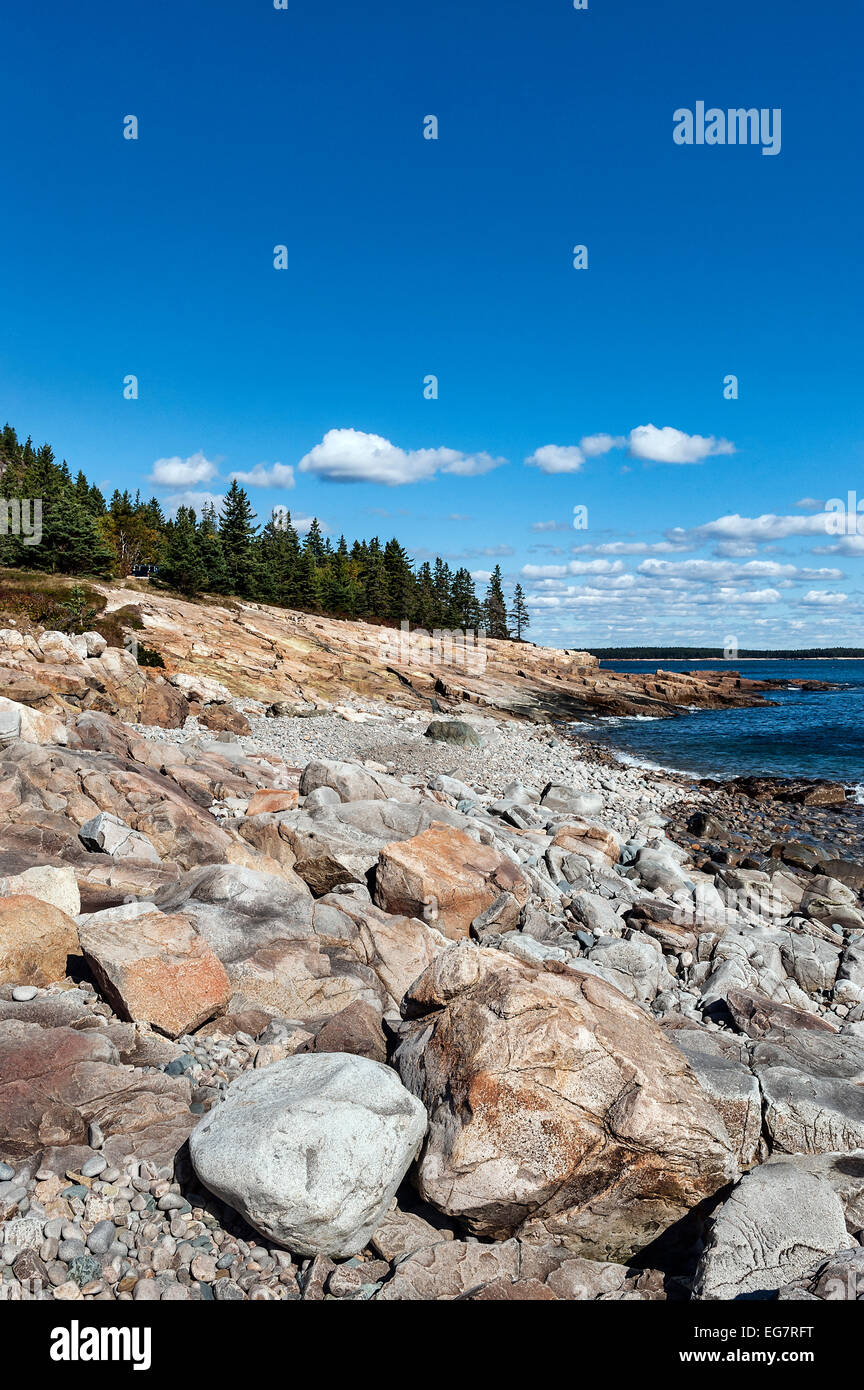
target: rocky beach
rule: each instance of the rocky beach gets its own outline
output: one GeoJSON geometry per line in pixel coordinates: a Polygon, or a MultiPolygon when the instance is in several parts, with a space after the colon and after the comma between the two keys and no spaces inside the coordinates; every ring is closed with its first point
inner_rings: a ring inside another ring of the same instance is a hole
{"type": "Polygon", "coordinates": [[[0,1279],[7,1300],[99,1301],[724,1301],[745,1297],[792,1301],[857,1299],[864,1263],[864,809],[840,783],[755,778],[711,782],[622,764],[591,738],[591,719],[770,702],[771,689],[736,675],[616,675],[585,654],[490,640],[482,671],[396,654],[388,629],[241,604],[197,605],[132,587],[105,590],[109,606],[164,664],[145,667],[101,636],[4,627],[0,636],[0,1279]]]}

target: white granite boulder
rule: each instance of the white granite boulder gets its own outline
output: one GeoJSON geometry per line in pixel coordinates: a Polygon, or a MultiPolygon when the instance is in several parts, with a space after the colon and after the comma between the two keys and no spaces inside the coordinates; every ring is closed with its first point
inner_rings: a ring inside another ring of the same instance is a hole
{"type": "Polygon", "coordinates": [[[425,1135],[428,1121],[423,1105],[404,1088],[394,1070],[366,1058],[342,1053],[296,1055],[240,1077],[230,1087],[224,1102],[206,1115],[190,1138],[190,1153],[198,1176],[209,1189],[235,1209],[260,1233],[299,1255],[350,1256],[363,1249],[386,1212],[425,1135]]]}

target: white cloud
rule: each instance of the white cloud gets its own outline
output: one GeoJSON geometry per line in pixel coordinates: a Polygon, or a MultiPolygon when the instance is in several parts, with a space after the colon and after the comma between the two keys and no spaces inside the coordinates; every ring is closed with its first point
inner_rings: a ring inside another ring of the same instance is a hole
{"type": "Polygon", "coordinates": [[[837,606],[848,602],[848,596],[844,593],[833,592],[821,590],[811,590],[800,600],[804,604],[810,606],[837,606]]]}
{"type": "Polygon", "coordinates": [[[224,496],[209,492],[189,489],[171,495],[163,500],[169,515],[174,516],[180,506],[192,507],[199,516],[205,508],[212,504],[216,509],[217,513],[221,512],[224,496]]]}
{"type": "Polygon", "coordinates": [[[630,555],[664,553],[680,553],[686,546],[677,546],[668,541],[651,543],[643,542],[610,542],[596,545],[596,553],[601,554],[630,555]]]}
{"type": "Polygon", "coordinates": [[[230,473],[230,479],[235,480],[245,486],[260,487],[274,487],[290,489],[295,486],[294,470],[292,466],[277,462],[271,465],[260,464],[248,472],[238,471],[230,473]]]}
{"type": "Polygon", "coordinates": [[[671,561],[650,559],[642,562],[638,567],[640,573],[661,578],[671,577],[696,581],[748,581],[759,578],[777,581],[810,580],[838,580],[844,578],[844,572],[838,569],[800,569],[792,564],[782,564],[776,561],[752,560],[740,566],[726,560],[691,559],[683,561],[671,561]]]}
{"type": "Polygon", "coordinates": [[[741,591],[731,588],[720,587],[712,597],[717,599],[724,605],[728,606],[741,605],[754,605],[773,604],[779,602],[781,596],[777,589],[772,588],[759,590],[741,591]]]}
{"type": "Polygon", "coordinates": [[[541,472],[548,474],[567,474],[581,471],[586,457],[579,446],[562,446],[549,444],[539,448],[524,461],[527,465],[539,468],[541,472]]]}
{"type": "Polygon", "coordinates": [[[730,541],[719,542],[714,548],[713,554],[720,557],[744,558],[758,554],[758,547],[755,543],[747,541],[730,541]]]}
{"type": "Polygon", "coordinates": [[[836,544],[823,547],[814,548],[813,553],[834,553],[842,555],[855,557],[864,556],[864,535],[855,535],[841,537],[836,544]]]}
{"type": "Polygon", "coordinates": [[[667,537],[675,543],[681,544],[689,540],[699,543],[713,539],[760,544],[785,539],[792,536],[830,535],[832,523],[836,528],[836,518],[825,512],[809,516],[764,514],[754,518],[730,514],[698,527],[686,531],[681,528],[674,528],[667,533],[667,537]]]}
{"type": "Polygon", "coordinates": [[[298,470],[335,482],[375,482],[394,486],[422,481],[441,473],[458,476],[478,476],[507,462],[484,453],[467,455],[457,450],[442,448],[405,451],[383,437],[352,429],[333,429],[326,433],[323,440],[301,459],[298,470]]]}
{"type": "Polygon", "coordinates": [[[632,457],[655,462],[678,465],[701,463],[710,456],[731,454],[735,452],[735,445],[724,439],[717,439],[713,436],[689,435],[670,426],[658,428],[651,424],[635,427],[629,435],[629,452],[632,457]]]}
{"type": "Polygon", "coordinates": [[[174,487],[187,487],[200,483],[209,481],[217,474],[217,464],[209,461],[201,451],[183,460],[178,456],[156,459],[150,480],[157,484],[174,487]]]}
{"type": "Polygon", "coordinates": [[[589,561],[570,561],[565,564],[540,566],[528,564],[521,569],[522,576],[529,579],[556,578],[595,574],[611,574],[620,573],[624,567],[620,560],[614,561],[598,559],[589,561]]]}
{"type": "Polygon", "coordinates": [[[736,448],[730,441],[712,436],[690,435],[670,426],[659,428],[650,423],[632,429],[628,436],[615,436],[605,433],[584,436],[577,445],[544,445],[524,460],[527,465],[538,467],[541,471],[550,474],[581,472],[586,458],[598,457],[626,446],[631,457],[646,461],[678,465],[700,463],[710,456],[734,454],[736,448]]]}
{"type": "Polygon", "coordinates": [[[594,435],[583,437],[580,442],[580,448],[586,457],[594,457],[601,456],[615,449],[623,448],[628,441],[622,436],[614,436],[604,433],[599,433],[594,435]]]}

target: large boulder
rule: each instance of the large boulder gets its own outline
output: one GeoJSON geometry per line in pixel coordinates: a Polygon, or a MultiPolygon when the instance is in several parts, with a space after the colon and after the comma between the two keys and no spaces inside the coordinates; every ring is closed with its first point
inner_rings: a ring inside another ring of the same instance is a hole
{"type": "Polygon", "coordinates": [[[190,705],[184,694],[162,678],[156,678],[148,681],[142,696],[138,717],[138,722],[143,725],[154,726],[171,729],[182,728],[190,712],[190,705]]]}
{"type": "Polygon", "coordinates": [[[742,1168],[748,1168],[756,1159],[762,1130],[762,1099],[759,1084],[750,1069],[747,1043],[730,1033],[693,1028],[676,1028],[668,1034],[670,1039],[684,1054],[708,1097],[722,1116],[742,1168]]]}
{"type": "Polygon", "coordinates": [[[69,736],[65,720],[57,715],[35,709],[0,696],[0,743],[11,743],[18,737],[24,742],[37,745],[60,746],[67,745],[69,736]]]}
{"type": "Polygon", "coordinates": [[[708,1240],[697,1270],[695,1293],[701,1299],[734,1299],[746,1295],[769,1295],[802,1274],[822,1258],[834,1254],[849,1244],[841,1201],[829,1182],[799,1169],[793,1162],[764,1165],[745,1175],[714,1217],[708,1240]]]}
{"type": "Polygon", "coordinates": [[[620,856],[620,849],[616,838],[612,832],[600,826],[570,817],[565,825],[559,826],[556,831],[550,848],[561,850],[568,854],[575,854],[602,867],[616,865],[620,856]]]}
{"type": "Polygon", "coordinates": [[[388,845],[381,851],[375,879],[375,902],[387,912],[421,918],[453,940],[468,936],[473,920],[503,899],[503,910],[496,920],[496,930],[505,930],[515,924],[528,897],[529,885],[519,866],[492,846],[478,843],[465,833],[442,824],[433,824],[429,829],[414,838],[388,845]]]}
{"type": "Polygon", "coordinates": [[[820,1261],[812,1268],[779,1289],[777,1296],[779,1301],[859,1301],[864,1287],[864,1248],[857,1245],[839,1252],[827,1260],[820,1261]]]}
{"type": "Polygon", "coordinates": [[[439,931],[417,918],[388,914],[372,903],[365,889],[356,886],[350,891],[331,895],[320,903],[321,907],[328,905],[338,909],[341,915],[350,919],[357,931],[350,947],[357,959],[374,970],[397,1013],[403,997],[410,986],[442,950],[447,948],[449,942],[439,931]]]}
{"type": "Polygon", "coordinates": [[[48,1147],[86,1144],[89,1123],[97,1123],[105,1137],[103,1152],[109,1163],[116,1163],[133,1153],[140,1160],[149,1159],[160,1165],[171,1162],[186,1140],[195,1119],[190,1113],[191,1086],[188,1079],[119,1066],[118,1050],[101,1029],[80,1030],[68,1027],[46,1027],[9,1020],[0,1024],[0,1158],[15,1165],[48,1147]]]}
{"type": "Polygon", "coordinates": [[[53,867],[49,865],[38,865],[0,879],[0,895],[7,896],[25,894],[55,906],[71,917],[77,917],[81,909],[80,895],[74,871],[71,867],[53,867]]]}
{"type": "Polygon", "coordinates": [[[270,874],[234,866],[214,866],[187,873],[179,883],[158,893],[157,904],[165,911],[186,914],[226,966],[235,990],[266,1008],[289,1017],[324,1019],[356,1002],[381,1012],[396,1011],[405,991],[447,942],[435,929],[416,919],[390,916],[373,905],[365,888],[357,884],[317,900],[304,888],[299,891],[270,874]]]}
{"type": "Polygon", "coordinates": [[[375,771],[353,763],[335,760],[316,760],[305,766],[300,783],[300,794],[305,796],[323,787],[333,790],[342,802],[391,799],[406,803],[420,800],[420,793],[387,774],[375,771]]]}
{"type": "Polygon", "coordinates": [[[318,908],[304,885],[292,886],[276,875],[238,865],[208,865],[188,871],[176,884],[165,887],[156,894],[155,903],[165,912],[181,912],[189,917],[225,964],[248,956],[257,948],[277,940],[313,934],[324,917],[331,937],[340,935],[334,913],[318,908]]]}
{"type": "Polygon", "coordinates": [[[410,839],[423,833],[436,821],[461,829],[469,824],[467,818],[444,806],[377,799],[322,806],[282,814],[277,817],[279,834],[286,840],[296,859],[295,871],[317,896],[323,896],[344,883],[365,883],[367,876],[377,863],[380,851],[393,841],[410,839]]]}
{"type": "Polygon", "coordinates": [[[449,743],[463,748],[479,747],[483,746],[483,738],[473,726],[464,721],[454,720],[435,720],[430,723],[425,732],[425,736],[435,741],[449,743]]]}
{"type": "Polygon", "coordinates": [[[67,956],[81,954],[78,931],[75,921],[60,909],[25,893],[0,898],[0,984],[45,986],[63,980],[67,975],[67,956]]]}
{"type": "Polygon", "coordinates": [[[327,1053],[292,1057],[240,1077],[230,1086],[224,1103],[208,1113],[190,1138],[192,1162],[201,1181],[267,1238],[300,1255],[351,1256],[364,1247],[387,1210],[422,1141],[426,1128],[426,1112],[389,1068],[368,1059],[347,1054],[327,1053]]]}
{"type": "Polygon", "coordinates": [[[312,935],[304,938],[274,940],[226,967],[233,990],[251,1002],[284,1017],[304,1019],[311,1022],[325,1021],[355,1003],[367,1005],[380,1016],[389,1005],[388,997],[376,973],[357,958],[350,945],[330,942],[312,935]]]}
{"type": "Polygon", "coordinates": [[[864,1041],[858,1038],[795,1028],[779,1030],[756,1042],[753,1051],[753,1069],[762,1090],[764,1126],[773,1151],[792,1154],[849,1153],[864,1146],[864,1041]]]}
{"type": "Polygon", "coordinates": [[[101,991],[121,1018],[145,1022],[172,1037],[192,1031],[225,1007],[232,992],[225,968],[188,919],[181,914],[168,915],[156,911],[119,921],[120,914],[98,914],[80,929],[82,949],[101,991]]]}
{"type": "Polygon", "coordinates": [[[160,862],[160,858],[154,846],[145,836],[134,830],[118,817],[105,812],[101,812],[81,826],[79,837],[86,849],[107,854],[115,858],[129,858],[160,862]]]}
{"type": "Polygon", "coordinates": [[[402,1007],[406,1021],[395,1059],[406,1085],[425,1102],[431,1127],[416,1179],[422,1196],[478,1235],[500,1239],[513,1233],[565,1238],[573,1250],[597,1259],[626,1260],[738,1174],[727,1130],[682,1056],[643,1010],[598,977],[549,961],[539,969],[500,952],[463,945],[440,954],[409,991],[402,1007]]]}
{"type": "Polygon", "coordinates": [[[168,679],[172,685],[182,692],[187,699],[196,701],[202,704],[217,704],[229,702],[233,697],[231,691],[221,682],[197,673],[178,672],[169,676],[168,679]]]}

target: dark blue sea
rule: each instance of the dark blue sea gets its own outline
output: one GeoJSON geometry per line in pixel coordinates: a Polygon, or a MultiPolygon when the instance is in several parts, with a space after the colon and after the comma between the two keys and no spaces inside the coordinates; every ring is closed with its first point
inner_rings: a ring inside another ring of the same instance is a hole
{"type": "Polygon", "coordinates": [[[642,672],[660,669],[687,672],[702,670],[736,670],[750,679],[788,680],[795,678],[836,682],[839,690],[813,693],[792,688],[768,692],[765,698],[777,701],[776,707],[687,712],[673,719],[628,718],[603,720],[595,729],[595,735],[638,763],[718,778],[757,773],[830,779],[859,787],[859,799],[864,800],[864,660],[736,661],[602,662],[602,668],[625,672],[642,672]]]}

